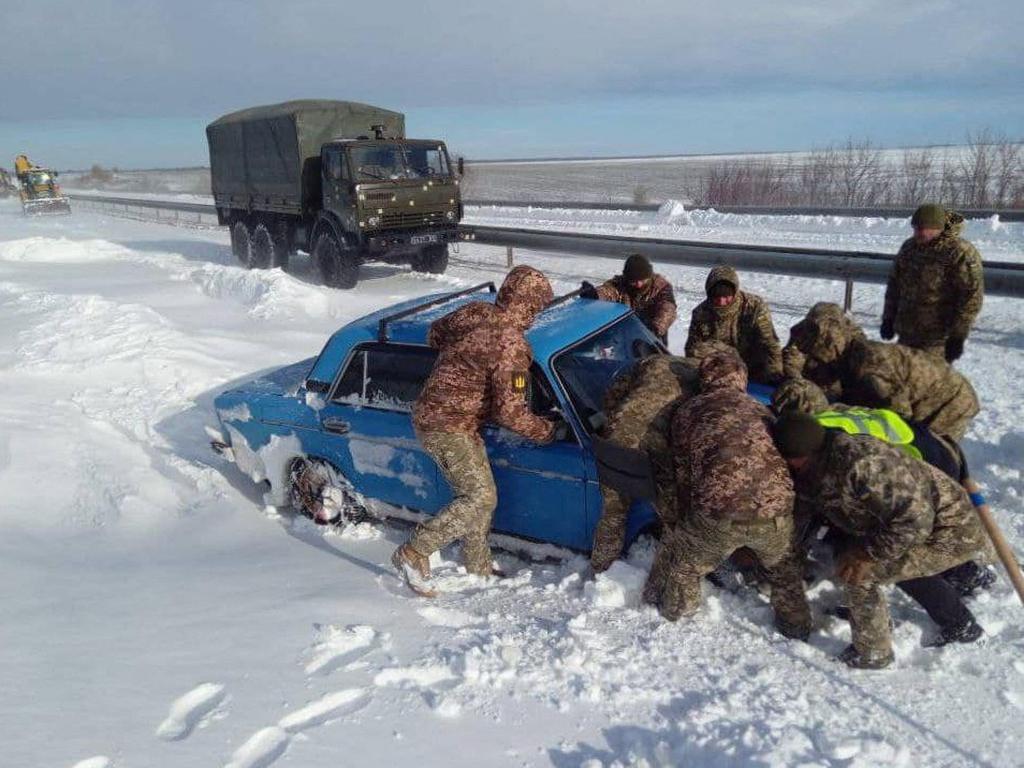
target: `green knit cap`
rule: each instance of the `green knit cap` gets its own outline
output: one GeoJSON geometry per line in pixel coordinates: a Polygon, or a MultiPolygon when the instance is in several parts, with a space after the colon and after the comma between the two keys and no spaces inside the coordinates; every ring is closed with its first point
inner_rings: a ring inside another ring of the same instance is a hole
{"type": "Polygon", "coordinates": [[[947,213],[943,207],[937,204],[929,203],[920,206],[914,213],[911,219],[911,226],[928,229],[943,229],[945,225],[947,213]]]}

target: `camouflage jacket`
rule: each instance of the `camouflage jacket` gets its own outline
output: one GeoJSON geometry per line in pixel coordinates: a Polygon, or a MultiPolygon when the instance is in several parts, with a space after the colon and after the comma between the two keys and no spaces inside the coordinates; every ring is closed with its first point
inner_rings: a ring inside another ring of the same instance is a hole
{"type": "Polygon", "coordinates": [[[911,457],[896,448],[868,435],[849,435],[843,432],[828,430],[824,448],[808,471],[797,480],[801,498],[812,499],[816,509],[827,521],[858,541],[874,560],[891,562],[899,559],[914,546],[925,545],[951,552],[961,551],[963,540],[980,541],[978,517],[966,493],[958,483],[931,465],[911,457]]]}
{"type": "Polygon", "coordinates": [[[662,276],[656,273],[640,292],[634,292],[627,284],[624,278],[620,275],[608,280],[596,289],[600,299],[624,304],[632,309],[648,329],[660,338],[665,339],[671,326],[677,318],[677,307],[672,285],[662,276]]]}
{"type": "Polygon", "coordinates": [[[784,376],[788,379],[805,379],[817,385],[830,398],[838,398],[842,392],[840,359],[845,348],[851,340],[867,338],[857,324],[835,303],[819,302],[813,306],[805,318],[791,327],[789,340],[782,352],[784,376]]]}
{"type": "Polygon", "coordinates": [[[552,438],[553,423],[530,412],[525,396],[532,359],[532,351],[524,335],[541,309],[552,299],[552,290],[545,276],[531,267],[519,266],[510,272],[499,292],[495,304],[475,301],[433,322],[428,335],[428,343],[440,352],[413,410],[413,422],[418,432],[451,432],[476,434],[486,421],[498,424],[535,441],[546,442],[552,438]]]}
{"type": "Polygon", "coordinates": [[[886,289],[882,325],[891,324],[901,344],[917,347],[942,347],[948,337],[966,338],[982,306],[984,289],[981,257],[973,245],[959,237],[965,221],[960,214],[949,211],[945,228],[937,238],[926,245],[918,245],[912,237],[904,242],[894,261],[886,289]]]}
{"type": "Polygon", "coordinates": [[[948,436],[958,441],[964,436],[971,421],[980,409],[976,393],[968,380],[944,361],[924,352],[898,344],[891,344],[857,339],[850,343],[842,362],[842,401],[848,404],[890,409],[905,419],[926,426],[937,434],[948,436]]]}
{"type": "Polygon", "coordinates": [[[781,378],[783,371],[782,354],[767,303],[760,297],[740,291],[738,275],[731,267],[716,267],[711,270],[706,282],[706,292],[717,282],[727,281],[736,287],[736,297],[732,304],[725,308],[714,307],[709,300],[703,301],[693,310],[685,349],[688,356],[696,355],[699,343],[709,341],[721,341],[736,349],[747,367],[752,380],[764,383],[771,383],[781,378]]]}
{"type": "Polygon", "coordinates": [[[724,520],[745,521],[774,518],[792,514],[794,491],[789,472],[770,435],[771,413],[746,394],[746,369],[735,353],[713,355],[704,359],[700,365],[701,392],[679,406],[673,418],[671,436],[678,511],[680,515],[695,514],[724,520]]]}

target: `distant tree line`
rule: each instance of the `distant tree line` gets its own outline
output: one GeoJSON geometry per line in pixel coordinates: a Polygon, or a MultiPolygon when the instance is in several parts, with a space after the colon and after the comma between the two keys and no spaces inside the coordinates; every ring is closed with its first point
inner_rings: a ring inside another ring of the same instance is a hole
{"type": "Polygon", "coordinates": [[[694,205],[834,206],[841,207],[914,206],[923,201],[936,201],[951,207],[978,208],[1024,208],[1024,144],[987,129],[969,133],[965,147],[908,149],[897,155],[865,139],[817,149],[803,156],[776,156],[727,159],[718,162],[690,180],[685,191],[694,205]]]}

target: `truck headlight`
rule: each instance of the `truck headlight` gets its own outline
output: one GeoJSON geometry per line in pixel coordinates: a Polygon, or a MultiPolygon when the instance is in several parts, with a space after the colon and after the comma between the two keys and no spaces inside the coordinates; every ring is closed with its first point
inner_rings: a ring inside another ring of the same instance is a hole
{"type": "Polygon", "coordinates": [[[380,216],[370,216],[367,220],[367,224],[371,227],[375,227],[379,225],[380,221],[380,216]]]}
{"type": "Polygon", "coordinates": [[[455,212],[450,210],[446,213],[446,216],[447,220],[452,221],[455,219],[455,212]]]}

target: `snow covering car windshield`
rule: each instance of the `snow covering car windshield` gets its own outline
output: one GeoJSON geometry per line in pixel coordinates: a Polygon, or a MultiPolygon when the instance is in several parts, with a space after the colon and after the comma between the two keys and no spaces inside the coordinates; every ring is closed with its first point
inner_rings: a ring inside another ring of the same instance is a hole
{"type": "Polygon", "coordinates": [[[604,395],[613,380],[620,374],[631,367],[639,360],[660,350],[657,341],[636,315],[630,314],[612,325],[561,352],[554,360],[554,369],[563,382],[567,392],[582,421],[589,426],[590,417],[602,411],[604,395]]]}

